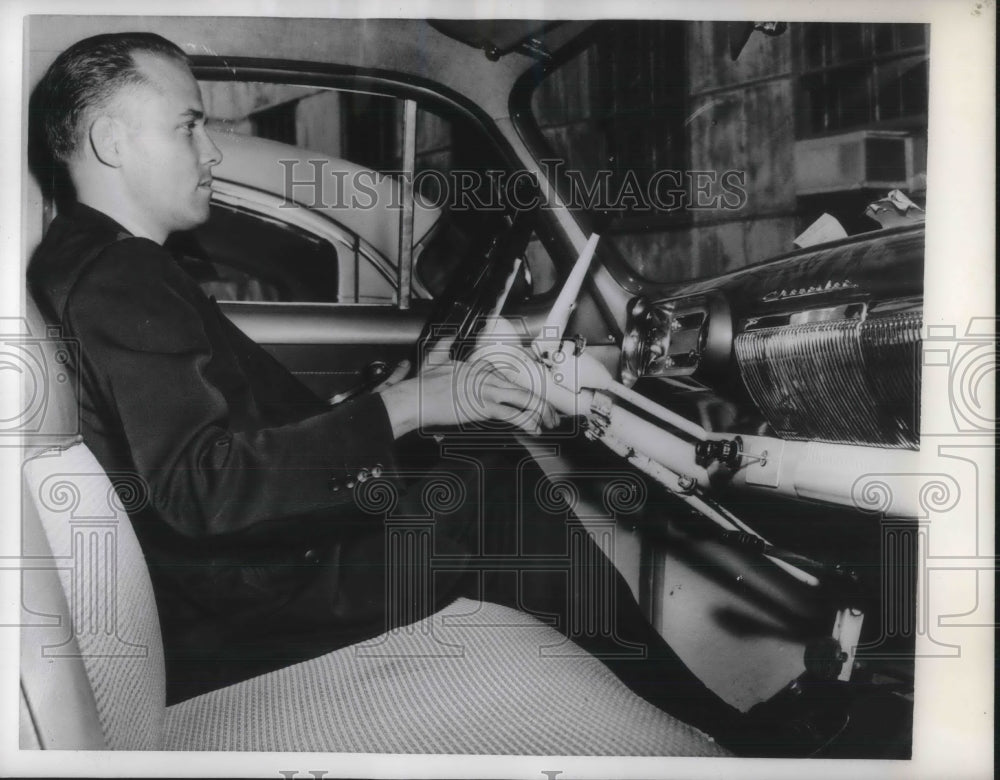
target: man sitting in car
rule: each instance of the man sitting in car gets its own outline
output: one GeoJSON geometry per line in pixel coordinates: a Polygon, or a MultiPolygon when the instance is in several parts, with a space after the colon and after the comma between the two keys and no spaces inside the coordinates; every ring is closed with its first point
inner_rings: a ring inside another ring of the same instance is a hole
{"type": "Polygon", "coordinates": [[[559,571],[521,571],[511,553],[566,555],[567,538],[581,526],[528,500],[542,474],[533,464],[519,465],[524,452],[477,464],[445,459],[436,468],[461,480],[466,499],[436,517],[434,552],[467,563],[444,572],[418,571],[408,595],[387,593],[384,515],[367,511],[358,494],[369,479],[394,482],[401,501],[419,509],[422,486],[407,478],[396,441],[421,426],[449,426],[507,416],[512,408],[525,411],[523,426],[532,431],[557,424],[557,415],[539,398],[484,366],[448,363],[378,392],[330,408],[231,323],[162,246],[170,234],[197,226],[208,218],[213,168],[222,157],[207,134],[200,90],[179,47],[154,34],[96,35],[60,53],[32,97],[44,145],[72,181],[76,202],[56,216],[28,268],[32,293],[44,312],[80,345],[78,372],[84,439],[109,475],[139,475],[147,490],[127,507],[151,571],[163,631],[171,701],[378,635],[403,620],[412,621],[464,594],[557,618],[557,627],[603,661],[633,690],[667,711],[737,746],[741,718],[693,675],[645,619],[623,579],[583,531],[586,549],[559,571]],[[569,618],[580,613],[613,630],[587,634],[569,618]],[[603,599],[594,584],[607,575],[615,580],[614,600],[603,599]],[[476,570],[473,555],[493,556],[493,571],[476,570]],[[489,372],[482,382],[461,381],[477,369],[489,372]],[[479,399],[462,398],[473,384],[485,395],[479,399]],[[480,493],[476,477],[480,468],[490,475],[480,493]],[[497,572],[495,559],[505,555],[512,565],[497,572]]]}

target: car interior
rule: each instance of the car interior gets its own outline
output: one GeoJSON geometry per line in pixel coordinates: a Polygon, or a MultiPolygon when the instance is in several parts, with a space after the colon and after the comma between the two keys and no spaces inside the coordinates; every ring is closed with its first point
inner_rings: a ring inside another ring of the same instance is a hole
{"type": "MultiPolygon", "coordinates": [[[[698,122],[753,124],[733,80],[801,33],[716,22],[653,25],[517,20],[305,20],[106,17],[61,23],[58,17],[32,17],[26,40],[28,80],[36,81],[58,51],[85,35],[143,27],[185,44],[225,155],[209,223],[168,243],[185,268],[233,321],[320,396],[339,403],[404,376],[451,335],[459,358],[511,339],[533,351],[564,421],[538,438],[510,432],[549,476],[554,498],[580,519],[620,569],[646,615],[705,684],[742,712],[803,680],[842,681],[850,692],[850,721],[821,757],[908,759],[911,754],[919,497],[900,479],[918,458],[924,234],[919,186],[893,228],[858,217],[858,208],[919,178],[920,114],[906,102],[919,97],[927,46],[919,30],[865,31],[863,41],[899,67],[893,127],[832,125],[820,133],[871,157],[866,187],[826,197],[810,189],[764,215],[752,235],[696,209],[662,218],[575,202],[573,176],[543,163],[559,157],[584,172],[610,165],[615,188],[628,179],[622,171],[715,155],[726,165],[725,135],[674,149],[698,122]],[[714,109],[671,108],[687,88],[642,57],[700,35],[719,51],[717,67],[732,83],[712,87],[709,65],[690,74],[714,109]],[[394,208],[343,208],[357,190],[316,192],[314,169],[351,171],[394,208]],[[823,213],[844,207],[848,229],[815,243],[791,243],[823,213]],[[435,176],[476,173],[463,207],[436,202],[435,176]],[[582,133],[584,102],[603,90],[615,93],[582,133]],[[539,105],[564,99],[566,115],[548,121],[539,105]],[[646,75],[604,84],[626,66],[646,75]],[[889,169],[898,142],[907,177],[889,169]],[[515,183],[491,172],[532,172],[515,183]],[[511,330],[490,330],[499,315],[511,330]]],[[[22,592],[20,731],[21,749],[285,751],[518,755],[728,756],[711,737],[651,706],[542,620],[495,604],[462,599],[429,618],[366,642],[185,699],[170,694],[152,585],[122,497],[82,440],[73,376],[60,369],[73,349],[25,294],[25,350],[38,369],[25,379],[38,406],[22,468],[22,592]]],[[[812,133],[795,138],[787,120],[788,161],[762,161],[722,196],[781,191],[781,166],[817,147],[812,133]]],[[[34,179],[26,184],[25,263],[58,205],[34,179]]],[[[798,89],[814,102],[831,95],[829,63],[805,65],[798,89]]],[[[419,452],[440,442],[424,435],[402,443],[419,452]]],[[[762,113],[789,109],[780,95],[762,113]]]]}

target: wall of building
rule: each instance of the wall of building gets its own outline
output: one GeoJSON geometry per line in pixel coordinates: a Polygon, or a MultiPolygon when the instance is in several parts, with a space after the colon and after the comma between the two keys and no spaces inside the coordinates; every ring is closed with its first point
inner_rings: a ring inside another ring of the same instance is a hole
{"type": "MultiPolygon", "coordinates": [[[[603,231],[607,240],[612,240],[639,276],[665,282],[718,275],[793,249],[793,240],[820,212],[838,207],[855,222],[848,229],[871,229],[877,225],[863,217],[864,205],[885,194],[885,190],[857,189],[834,196],[797,197],[795,178],[796,111],[805,110],[797,104],[796,36],[791,29],[778,37],[754,32],[735,61],[730,56],[729,28],[725,22],[675,22],[683,31],[683,60],[672,62],[655,48],[649,55],[661,71],[673,68],[683,74],[683,128],[680,139],[685,151],[680,165],[675,154],[671,167],[683,167],[693,178],[701,172],[716,183],[706,196],[707,208],[688,208],[664,218],[662,214],[633,215],[612,221],[603,231]],[[721,178],[741,182],[746,198],[719,197],[721,178]]],[[[590,50],[554,72],[538,89],[532,105],[546,138],[560,157],[573,148],[578,157],[570,162],[585,173],[616,165],[609,138],[608,88],[619,92],[633,87],[632,83],[606,83],[615,76],[608,60],[590,50]]],[[[921,173],[926,170],[926,124],[919,116],[874,126],[907,131],[913,139],[915,200],[921,202],[921,173]]],[[[649,150],[649,165],[663,167],[654,140],[644,140],[649,150]]],[[[663,106],[645,112],[649,124],[663,124],[663,106]]],[[[689,202],[697,197],[689,183],[689,202]]]]}
{"type": "Polygon", "coordinates": [[[793,146],[795,142],[791,34],[770,37],[754,32],[736,61],[731,60],[726,24],[710,22],[688,23],[689,124],[688,135],[691,170],[738,171],[745,179],[746,201],[737,210],[717,209],[693,212],[688,269],[693,277],[717,275],[790,249],[796,231],[793,146]]]}
{"type": "MultiPolygon", "coordinates": [[[[682,144],[687,148],[680,166],[675,156],[670,167],[686,169],[688,196],[694,202],[693,177],[704,171],[710,190],[702,201],[710,206],[672,213],[669,218],[652,212],[647,219],[626,219],[606,233],[639,275],[664,282],[718,274],[789,249],[795,234],[795,199],[792,170],[794,134],[790,36],[769,37],[753,35],[737,61],[730,60],[727,27],[723,22],[676,23],[683,28],[684,53],[676,68],[684,74],[682,144]],[[721,177],[731,170],[744,182],[745,199],[719,198],[721,177]]],[[[591,50],[551,75],[540,87],[532,104],[547,140],[561,157],[570,149],[580,150],[574,164],[586,176],[613,162],[602,125],[600,101],[601,80],[612,78],[606,61],[600,63],[591,50]]],[[[660,68],[670,67],[669,61],[661,59],[660,68]]]]}

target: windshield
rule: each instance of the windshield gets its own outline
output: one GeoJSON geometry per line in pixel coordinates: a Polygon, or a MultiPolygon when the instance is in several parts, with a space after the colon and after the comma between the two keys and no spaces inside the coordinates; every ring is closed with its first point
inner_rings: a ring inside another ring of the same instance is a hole
{"type": "Polygon", "coordinates": [[[530,113],[546,148],[538,152],[563,198],[621,254],[620,280],[627,283],[640,279],[665,283],[717,275],[793,249],[800,234],[825,214],[820,239],[831,240],[881,227],[865,213],[868,205],[898,188],[918,208],[923,206],[926,164],[928,85],[928,29],[916,24],[751,23],[631,20],[597,23],[556,54],[554,65],[531,92],[530,113]]]}

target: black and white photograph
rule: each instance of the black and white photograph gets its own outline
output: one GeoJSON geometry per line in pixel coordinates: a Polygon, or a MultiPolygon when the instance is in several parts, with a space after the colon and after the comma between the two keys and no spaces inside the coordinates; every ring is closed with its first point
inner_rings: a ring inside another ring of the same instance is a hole
{"type": "Polygon", "coordinates": [[[786,2],[418,4],[266,3],[37,3],[5,10],[3,304],[0,319],[0,452],[5,500],[2,529],[3,776],[508,777],[992,777],[993,720],[995,372],[995,4],[991,1],[846,3],[836,10],[786,2]]]}

